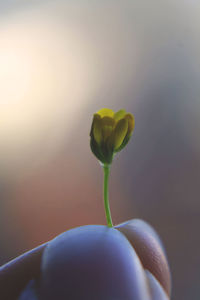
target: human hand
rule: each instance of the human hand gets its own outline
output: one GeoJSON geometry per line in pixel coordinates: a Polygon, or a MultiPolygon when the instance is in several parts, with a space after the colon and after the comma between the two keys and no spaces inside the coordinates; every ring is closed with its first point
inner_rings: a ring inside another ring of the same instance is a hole
{"type": "MultiPolygon", "coordinates": [[[[90,286],[95,284],[100,286],[105,291],[106,281],[109,277],[113,277],[116,294],[124,293],[123,289],[125,276],[121,270],[121,265],[123,268],[123,261],[129,259],[130,267],[126,274],[132,282],[131,290],[134,286],[134,291],[131,291],[132,295],[130,299],[137,300],[143,299],[141,295],[146,293],[140,292],[145,290],[147,294],[144,300],[150,299],[151,300],[169,300],[171,289],[170,273],[167,261],[159,238],[155,232],[148,224],[143,221],[135,219],[119,225],[110,230],[121,231],[122,237],[118,233],[117,238],[121,238],[119,245],[112,233],[108,238],[109,242],[107,252],[107,260],[104,252],[104,238],[98,246],[99,251],[96,251],[93,256],[108,276],[102,281],[98,282],[98,269],[96,274],[91,274],[92,265],[88,267],[83,276],[84,280],[91,276],[88,287],[85,291],[87,295],[82,294],[81,298],[71,296],[70,299],[89,299],[90,286]],[[129,247],[123,239],[125,236],[135,251],[131,254],[132,258],[126,258],[130,253],[129,247]],[[112,256],[108,256],[113,253],[114,253],[118,262],[111,261],[112,256]],[[139,257],[142,267],[137,262],[139,257]],[[133,277],[133,272],[138,275],[133,277]],[[116,269],[113,274],[113,267],[116,269]],[[116,256],[116,252],[118,252],[119,256],[116,256]],[[89,269],[89,275],[86,274],[89,269]]],[[[47,244],[42,245],[26,253],[0,268],[0,291],[2,299],[9,300],[16,299],[21,294],[21,299],[31,299],[30,295],[33,291],[29,290],[31,286],[24,288],[31,279],[36,279],[40,284],[40,288],[36,291],[42,294],[38,299],[65,299],[65,295],[71,293],[69,279],[67,282],[63,279],[68,275],[69,265],[66,264],[66,260],[68,244],[67,238],[65,236],[66,243],[62,249],[63,241],[60,243],[62,236],[67,234],[67,232],[58,237],[47,244]],[[54,293],[58,286],[63,296],[55,297],[54,293]],[[51,269],[55,275],[57,272],[61,274],[61,280],[52,277],[52,273],[51,269]],[[46,268],[41,260],[45,260],[46,255],[46,268]],[[49,249],[54,248],[49,257],[49,249]],[[25,294],[30,296],[25,298],[25,294]],[[52,261],[52,256],[53,253],[54,258],[52,261]]],[[[71,278],[76,278],[77,291],[81,289],[82,279],[71,274],[71,278]]],[[[70,259],[72,270],[73,264],[78,258],[70,259]]],[[[81,245],[84,241],[76,240],[80,250],[81,245]]],[[[83,260],[79,271],[84,270],[83,260]]],[[[88,247],[87,252],[91,260],[91,254],[88,247]]],[[[89,226],[84,226],[73,230],[77,230],[89,226]]],[[[98,233],[94,231],[94,237],[98,233]]],[[[87,243],[86,239],[83,244],[87,243]]]]}

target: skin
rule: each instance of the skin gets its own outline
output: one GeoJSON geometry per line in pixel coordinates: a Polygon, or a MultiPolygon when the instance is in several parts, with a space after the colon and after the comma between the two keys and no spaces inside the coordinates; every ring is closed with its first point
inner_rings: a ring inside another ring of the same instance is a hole
{"type": "Polygon", "coordinates": [[[42,254],[47,244],[43,244],[38,247],[31,250],[25,253],[4,265],[0,267],[0,298],[12,300],[16,299],[23,289],[32,278],[36,278],[39,274],[42,254]]]}
{"type": "MultiPolygon", "coordinates": [[[[139,283],[137,276],[134,276],[134,266],[131,270],[130,276],[133,278],[135,287],[142,284],[147,293],[150,300],[169,300],[171,288],[171,281],[169,268],[163,248],[159,238],[153,229],[146,223],[140,220],[132,220],[119,225],[112,229],[121,234],[120,237],[126,245],[127,250],[123,252],[118,243],[109,238],[110,244],[110,253],[117,252],[116,261],[126,261],[126,256],[130,255],[130,246],[135,249],[131,253],[133,259],[134,256],[136,269],[139,269],[140,277],[139,283]],[[141,258],[139,264],[137,258],[137,257],[141,258]],[[145,276],[146,281],[143,280],[145,276]]],[[[0,293],[2,298],[9,299],[16,299],[27,284],[32,278],[36,278],[40,276],[40,269],[42,264],[44,269],[44,262],[41,264],[41,259],[45,249],[49,244],[43,244],[8,263],[0,268],[0,293]]],[[[133,299],[132,291],[129,292],[130,299],[138,300],[142,299],[140,294],[136,294],[133,299]]],[[[99,252],[97,262],[102,259],[101,254],[105,249],[102,248],[99,252]]],[[[125,282],[130,282],[129,274],[128,276],[125,282]]],[[[113,267],[117,263],[113,260],[113,267]]],[[[54,240],[48,243],[55,243],[54,240]]],[[[109,265],[108,268],[106,272],[109,272],[109,265]]],[[[120,279],[116,276],[116,280],[120,279]]],[[[124,276],[121,277],[122,281],[124,276]]],[[[110,257],[112,259],[111,254],[110,257]]]]}
{"type": "Polygon", "coordinates": [[[41,268],[41,275],[39,291],[39,299],[46,300],[52,300],[57,299],[62,300],[69,299],[78,300],[83,299],[94,300],[131,300],[135,299],[140,300],[150,300],[149,293],[144,270],[138,257],[135,251],[125,236],[116,229],[101,225],[88,225],[72,229],[63,233],[50,242],[44,252],[41,268]]]}
{"type": "Polygon", "coordinates": [[[168,262],[166,256],[165,251],[158,235],[150,225],[143,221],[138,219],[134,219],[116,226],[117,229],[125,235],[135,250],[140,259],[142,263],[143,267],[151,272],[160,283],[163,287],[169,297],[171,293],[171,277],[168,262]]]}

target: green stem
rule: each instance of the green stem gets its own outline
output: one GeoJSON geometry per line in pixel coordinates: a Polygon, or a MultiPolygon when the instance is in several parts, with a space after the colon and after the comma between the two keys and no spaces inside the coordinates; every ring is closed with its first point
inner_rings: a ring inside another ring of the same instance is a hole
{"type": "Polygon", "coordinates": [[[113,225],[111,215],[109,203],[108,188],[108,184],[110,169],[110,165],[105,164],[103,165],[104,175],[104,205],[106,216],[107,223],[108,227],[113,227],[113,225]]]}

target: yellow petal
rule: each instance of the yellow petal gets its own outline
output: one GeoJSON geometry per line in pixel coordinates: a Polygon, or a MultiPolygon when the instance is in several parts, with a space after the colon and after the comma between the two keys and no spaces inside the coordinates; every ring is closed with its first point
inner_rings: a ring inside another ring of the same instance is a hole
{"type": "Polygon", "coordinates": [[[107,117],[103,117],[101,120],[102,132],[103,140],[105,141],[111,134],[113,130],[113,128],[115,124],[115,120],[113,118],[109,117],[105,116],[107,117]]]}
{"type": "Polygon", "coordinates": [[[102,126],[109,126],[113,127],[115,124],[115,120],[112,118],[108,116],[106,116],[102,118],[101,121],[102,126]]]}
{"type": "Polygon", "coordinates": [[[114,114],[114,118],[117,122],[118,121],[123,118],[126,114],[126,111],[123,109],[120,110],[114,114]]]}
{"type": "Polygon", "coordinates": [[[96,113],[102,117],[100,118],[106,117],[104,116],[113,117],[114,115],[114,111],[110,109],[106,108],[104,108],[100,110],[96,113]]]}
{"type": "Polygon", "coordinates": [[[107,126],[102,128],[102,132],[103,140],[106,141],[106,140],[111,134],[113,130],[111,126],[107,126]]]}
{"type": "Polygon", "coordinates": [[[119,148],[123,141],[127,133],[128,127],[128,121],[124,118],[118,121],[114,130],[114,138],[113,136],[114,149],[115,149],[119,148]]]}
{"type": "Polygon", "coordinates": [[[93,121],[92,130],[94,137],[95,141],[96,139],[97,144],[100,144],[102,140],[102,134],[101,119],[99,115],[98,114],[94,114],[93,121]]]}
{"type": "Polygon", "coordinates": [[[134,117],[131,113],[127,113],[124,118],[128,121],[128,130],[127,134],[130,135],[131,135],[134,129],[135,125],[135,121],[134,117]]]}

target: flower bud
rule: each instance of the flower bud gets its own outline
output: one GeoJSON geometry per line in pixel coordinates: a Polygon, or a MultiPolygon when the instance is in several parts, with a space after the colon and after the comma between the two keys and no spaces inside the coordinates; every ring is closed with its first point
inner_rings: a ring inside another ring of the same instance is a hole
{"type": "Polygon", "coordinates": [[[115,113],[111,109],[103,108],[93,115],[93,120],[90,135],[91,139],[90,142],[91,149],[93,153],[98,159],[98,160],[104,164],[111,164],[114,156],[116,152],[118,152],[124,148],[128,142],[133,132],[134,126],[135,125],[134,116],[130,113],[128,113],[124,110],[120,110],[115,113]]]}

